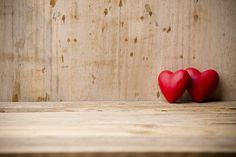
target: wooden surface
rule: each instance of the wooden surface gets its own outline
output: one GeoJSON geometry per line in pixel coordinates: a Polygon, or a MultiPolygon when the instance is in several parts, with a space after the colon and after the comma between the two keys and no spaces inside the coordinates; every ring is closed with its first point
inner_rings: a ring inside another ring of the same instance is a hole
{"type": "Polygon", "coordinates": [[[69,155],[74,156],[79,154],[87,156],[105,155],[106,156],[165,156],[163,155],[176,156],[186,155],[193,156],[209,156],[226,155],[235,155],[236,151],[236,102],[221,102],[201,103],[169,104],[162,102],[111,102],[63,102],[9,103],[5,102],[0,103],[0,155],[14,155],[18,154],[23,155],[41,155],[45,153],[49,156],[57,156],[59,152],[63,156],[69,155]]]}
{"type": "Polygon", "coordinates": [[[90,100],[152,100],[163,99],[156,84],[156,75],[162,70],[166,69],[175,70],[192,66],[204,70],[208,68],[213,68],[219,72],[221,80],[219,88],[213,97],[224,100],[236,100],[236,28],[236,0],[230,0],[122,0],[101,0],[95,1],[83,0],[0,0],[0,101],[67,101],[90,100]]]}

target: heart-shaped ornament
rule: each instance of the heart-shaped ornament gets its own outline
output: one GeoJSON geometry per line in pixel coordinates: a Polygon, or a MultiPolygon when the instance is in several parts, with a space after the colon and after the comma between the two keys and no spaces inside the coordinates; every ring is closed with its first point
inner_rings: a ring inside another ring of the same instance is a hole
{"type": "Polygon", "coordinates": [[[183,95],[184,91],[187,89],[190,82],[190,77],[187,71],[183,70],[179,70],[174,73],[170,71],[166,70],[160,73],[158,77],[158,83],[161,90],[164,96],[169,103],[173,103],[174,102],[183,95]]]}
{"type": "Polygon", "coordinates": [[[202,102],[206,100],[214,91],[217,87],[219,81],[219,77],[218,73],[214,70],[210,69],[203,72],[201,72],[194,68],[188,68],[186,70],[191,78],[191,82],[189,87],[188,90],[189,94],[191,95],[193,100],[197,102],[202,102]]]}

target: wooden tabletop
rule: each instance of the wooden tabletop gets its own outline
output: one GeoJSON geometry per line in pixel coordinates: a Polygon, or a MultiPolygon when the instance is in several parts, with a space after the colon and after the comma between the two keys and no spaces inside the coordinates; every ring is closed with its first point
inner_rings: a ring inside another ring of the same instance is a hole
{"type": "Polygon", "coordinates": [[[131,156],[180,156],[184,155],[195,156],[213,156],[217,155],[230,156],[234,156],[236,152],[236,101],[224,102],[170,104],[163,102],[153,102],[145,101],[133,102],[109,101],[105,102],[101,101],[95,102],[85,101],[87,102],[20,102],[16,103],[4,102],[0,102],[0,155],[11,156],[17,155],[28,156],[40,155],[55,156],[61,155],[62,156],[131,156]]]}

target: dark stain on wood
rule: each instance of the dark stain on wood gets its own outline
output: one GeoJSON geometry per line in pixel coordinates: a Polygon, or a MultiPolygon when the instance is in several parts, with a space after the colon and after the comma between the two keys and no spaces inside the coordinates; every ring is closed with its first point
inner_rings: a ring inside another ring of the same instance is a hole
{"type": "Polygon", "coordinates": [[[169,33],[171,31],[171,27],[170,26],[167,28],[166,28],[161,29],[165,32],[169,33]]]}
{"type": "Polygon", "coordinates": [[[236,110],[236,108],[228,108],[231,110],[236,110]]]}
{"type": "Polygon", "coordinates": [[[43,97],[41,97],[41,96],[37,98],[37,100],[38,102],[49,101],[50,99],[49,95],[46,93],[47,94],[43,97]]]}
{"type": "Polygon", "coordinates": [[[167,112],[167,110],[163,110],[165,109],[161,110],[161,112],[167,112]]]}
{"type": "Polygon", "coordinates": [[[134,43],[137,43],[138,40],[136,36],[134,39],[134,43]]]}
{"type": "Polygon", "coordinates": [[[56,0],[50,0],[50,4],[53,9],[56,4],[56,0]]]}
{"type": "Polygon", "coordinates": [[[15,43],[16,48],[24,48],[25,42],[25,40],[23,39],[21,39],[15,43]]]}
{"type": "Polygon", "coordinates": [[[104,32],[105,28],[105,26],[102,27],[102,32],[104,32]]]}
{"type": "Polygon", "coordinates": [[[2,113],[7,112],[3,109],[0,109],[0,113],[2,113]]]}
{"type": "Polygon", "coordinates": [[[59,46],[61,49],[61,40],[58,40],[59,46]]]}
{"type": "Polygon", "coordinates": [[[193,61],[195,58],[195,56],[193,56],[193,61]]]}
{"type": "Polygon", "coordinates": [[[20,93],[20,82],[16,81],[14,84],[13,88],[12,101],[14,102],[18,102],[19,101],[20,93]]]}
{"type": "Polygon", "coordinates": [[[106,7],[104,10],[104,15],[106,16],[108,13],[108,9],[106,7]]]}
{"type": "Polygon", "coordinates": [[[95,75],[92,74],[91,76],[92,78],[92,84],[94,84],[96,79],[95,75]]]}
{"type": "Polygon", "coordinates": [[[122,7],[123,5],[123,4],[122,0],[120,0],[119,3],[119,7],[122,7]]]}
{"type": "Polygon", "coordinates": [[[123,21],[121,22],[120,23],[122,27],[124,26],[124,22],[123,21]]]}
{"type": "Polygon", "coordinates": [[[124,41],[127,42],[128,40],[128,38],[125,38],[124,41]]]}
{"type": "Polygon", "coordinates": [[[42,69],[42,73],[45,73],[46,69],[44,66],[42,69]]]}
{"type": "Polygon", "coordinates": [[[64,63],[64,56],[62,54],[61,58],[61,62],[64,63]]]}
{"type": "Polygon", "coordinates": [[[142,60],[148,60],[148,57],[143,56],[142,60]]]}
{"type": "Polygon", "coordinates": [[[130,54],[130,55],[132,58],[134,54],[133,53],[132,51],[130,54]]]}
{"type": "Polygon", "coordinates": [[[152,16],[152,12],[150,10],[149,15],[152,16]]]}
{"type": "Polygon", "coordinates": [[[14,94],[12,97],[12,102],[18,102],[19,101],[18,94],[14,94]]]}
{"type": "Polygon", "coordinates": [[[152,16],[153,13],[152,12],[151,8],[149,4],[145,4],[146,13],[147,11],[149,15],[152,16]]]}
{"type": "Polygon", "coordinates": [[[196,14],[193,15],[194,21],[195,22],[197,22],[199,18],[200,17],[196,14]]]}
{"type": "Polygon", "coordinates": [[[78,39],[74,38],[74,42],[77,42],[77,40],[78,39]]]}
{"type": "Polygon", "coordinates": [[[144,20],[144,16],[141,16],[140,19],[142,22],[144,20]]]}
{"type": "Polygon", "coordinates": [[[63,15],[62,18],[63,23],[65,24],[65,15],[63,15]]]}
{"type": "Polygon", "coordinates": [[[166,32],[169,33],[171,31],[171,27],[169,26],[166,32]]]}
{"type": "Polygon", "coordinates": [[[183,55],[180,55],[179,58],[183,59],[183,55]]]}
{"type": "Polygon", "coordinates": [[[70,38],[67,38],[67,42],[70,42],[70,38]]]}

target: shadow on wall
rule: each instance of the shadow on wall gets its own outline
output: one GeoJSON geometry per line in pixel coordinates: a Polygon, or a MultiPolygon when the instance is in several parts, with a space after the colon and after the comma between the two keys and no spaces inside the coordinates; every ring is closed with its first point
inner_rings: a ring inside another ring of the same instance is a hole
{"type": "Polygon", "coordinates": [[[223,99],[224,98],[223,93],[223,81],[220,79],[219,83],[215,91],[214,92],[209,98],[210,101],[218,101],[223,99]]]}

